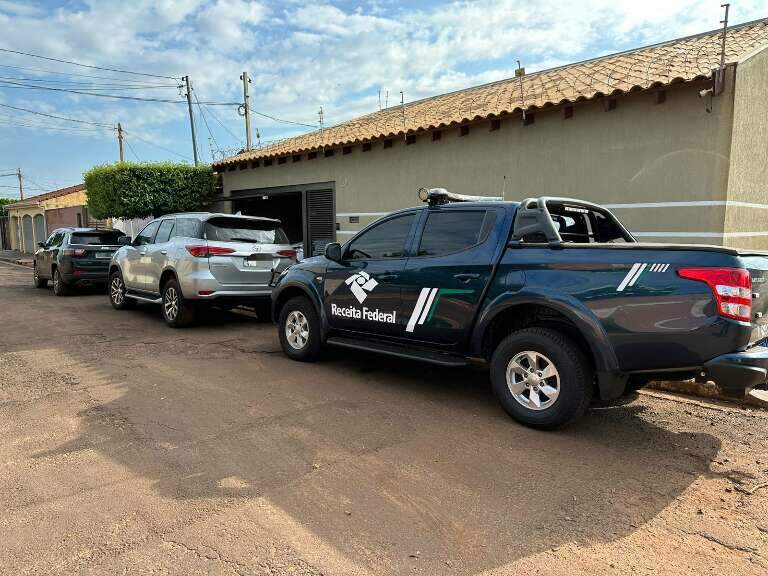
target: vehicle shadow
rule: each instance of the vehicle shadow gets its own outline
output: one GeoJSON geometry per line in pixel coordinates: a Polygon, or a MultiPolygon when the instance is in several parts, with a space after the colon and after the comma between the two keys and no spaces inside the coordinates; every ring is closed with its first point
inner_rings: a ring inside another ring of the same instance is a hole
{"type": "MultiPolygon", "coordinates": [[[[201,498],[265,499],[348,559],[377,573],[445,573],[449,561],[455,574],[475,574],[571,542],[609,542],[626,536],[666,508],[700,476],[709,474],[709,462],[720,450],[720,441],[711,434],[680,432],[654,422],[654,410],[641,403],[592,410],[575,426],[556,432],[539,432],[517,425],[504,414],[492,396],[485,372],[471,369],[441,369],[364,354],[333,353],[326,361],[307,366],[267,352],[233,356],[224,375],[192,347],[184,358],[184,375],[159,377],[149,372],[125,377],[119,397],[81,412],[78,438],[38,457],[92,449],[150,480],[160,497],[181,500],[201,498]]],[[[157,363],[173,362],[159,353],[157,363]]]]}

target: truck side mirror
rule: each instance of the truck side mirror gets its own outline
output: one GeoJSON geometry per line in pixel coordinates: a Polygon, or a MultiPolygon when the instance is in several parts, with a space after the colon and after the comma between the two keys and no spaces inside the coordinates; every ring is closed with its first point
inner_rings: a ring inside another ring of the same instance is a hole
{"type": "Polygon", "coordinates": [[[329,259],[335,262],[341,262],[342,256],[341,246],[338,242],[334,242],[326,245],[325,250],[325,256],[329,259]]]}
{"type": "Polygon", "coordinates": [[[37,242],[37,246],[40,248],[44,248],[46,247],[46,243],[43,241],[39,242],[37,242]]]}
{"type": "Polygon", "coordinates": [[[127,236],[120,236],[118,239],[118,244],[122,246],[130,245],[132,240],[131,237],[126,235],[127,236]]]}

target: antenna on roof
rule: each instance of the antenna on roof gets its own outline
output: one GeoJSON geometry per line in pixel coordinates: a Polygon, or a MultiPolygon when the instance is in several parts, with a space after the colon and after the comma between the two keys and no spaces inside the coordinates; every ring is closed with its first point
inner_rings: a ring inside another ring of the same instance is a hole
{"type": "Polygon", "coordinates": [[[518,67],[515,71],[515,76],[519,78],[521,97],[522,118],[524,122],[526,118],[525,101],[525,96],[523,88],[523,77],[525,74],[525,68],[522,67],[520,60],[517,60],[518,67]]]}
{"type": "Polygon", "coordinates": [[[388,108],[388,101],[389,91],[387,88],[385,95],[385,108],[388,108]]]}
{"type": "Polygon", "coordinates": [[[379,111],[383,110],[382,109],[381,88],[378,92],[378,97],[379,111]]]}
{"type": "Polygon", "coordinates": [[[726,43],[729,11],[730,3],[721,4],[721,8],[725,8],[724,18],[719,22],[723,24],[723,28],[721,40],[721,50],[720,65],[714,76],[714,90],[713,95],[717,95],[721,94],[724,88],[725,74],[726,43]]]}
{"type": "Polygon", "coordinates": [[[324,148],[324,132],[323,134],[324,128],[323,112],[323,108],[321,105],[318,113],[319,117],[319,124],[320,130],[321,144],[324,148]]]}
{"type": "Polygon", "coordinates": [[[407,139],[406,128],[405,106],[404,105],[404,93],[401,89],[400,93],[401,97],[401,109],[402,115],[403,135],[405,141],[407,139]]]}

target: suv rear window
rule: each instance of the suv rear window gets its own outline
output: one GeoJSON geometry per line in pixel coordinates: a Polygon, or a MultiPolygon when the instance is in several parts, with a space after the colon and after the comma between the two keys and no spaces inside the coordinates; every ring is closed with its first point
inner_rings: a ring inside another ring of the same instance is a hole
{"type": "Polygon", "coordinates": [[[289,244],[288,238],[277,222],[236,218],[214,218],[207,221],[205,227],[206,239],[215,241],[256,243],[267,244],[289,244]]]}
{"type": "Polygon", "coordinates": [[[117,231],[111,232],[73,233],[70,239],[70,244],[79,245],[118,245],[118,238],[124,235],[122,232],[117,231]]]}

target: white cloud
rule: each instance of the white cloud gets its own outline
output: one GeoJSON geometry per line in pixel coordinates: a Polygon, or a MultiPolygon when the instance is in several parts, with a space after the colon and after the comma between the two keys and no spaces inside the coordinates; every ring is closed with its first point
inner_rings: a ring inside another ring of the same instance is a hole
{"type": "MultiPolygon", "coordinates": [[[[235,102],[241,98],[240,72],[247,69],[253,78],[251,107],[281,117],[316,124],[318,107],[324,107],[328,124],[378,108],[378,89],[389,90],[389,105],[399,103],[399,91],[404,90],[406,101],[511,76],[518,57],[529,71],[718,27],[721,11],[719,1],[683,0],[584,0],[576,3],[557,0],[457,0],[415,10],[411,3],[368,0],[349,8],[349,2],[282,0],[130,0],[92,0],[45,11],[40,4],[0,0],[0,46],[105,66],[176,76],[190,74],[200,99],[235,102]]],[[[57,112],[111,123],[124,118],[126,127],[167,146],[186,135],[186,106],[169,104],[139,105],[83,97],[72,100],[50,97],[57,112]]],[[[743,21],[767,15],[764,0],[742,0],[732,6],[732,21],[743,21]]],[[[235,107],[219,107],[213,111],[237,136],[243,131],[235,107]]],[[[269,138],[290,133],[297,129],[259,118],[254,121],[269,138]]],[[[2,56],[0,64],[42,66],[40,61],[2,56]]],[[[22,96],[0,89],[6,101],[23,102],[22,96]]],[[[156,96],[159,92],[148,90],[137,95],[156,96]]],[[[164,96],[179,98],[171,89],[164,96]]],[[[218,122],[208,117],[214,131],[218,122]]],[[[188,153],[186,141],[180,151],[188,153]]]]}

